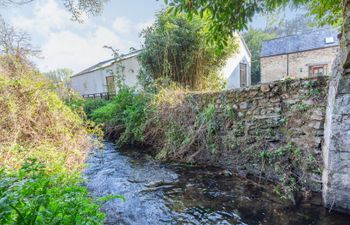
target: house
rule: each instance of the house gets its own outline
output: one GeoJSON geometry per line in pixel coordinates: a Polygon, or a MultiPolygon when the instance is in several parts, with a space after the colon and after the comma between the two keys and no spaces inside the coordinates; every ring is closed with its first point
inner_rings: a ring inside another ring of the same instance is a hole
{"type": "Polygon", "coordinates": [[[251,54],[244,40],[241,36],[242,35],[238,35],[239,45],[239,50],[226,61],[225,65],[222,70],[223,75],[224,77],[227,81],[227,89],[231,89],[249,86],[251,85],[251,54]]]}
{"type": "Polygon", "coordinates": [[[262,47],[260,60],[261,64],[261,82],[269,82],[290,77],[300,78],[330,75],[332,71],[332,64],[339,48],[339,41],[337,37],[338,31],[332,28],[325,28],[305,33],[287,36],[265,41],[263,42],[262,47]]]}
{"type": "Polygon", "coordinates": [[[129,86],[136,86],[138,81],[137,76],[140,70],[140,66],[137,57],[142,50],[138,50],[121,56],[104,61],[98,63],[76,74],[71,77],[70,85],[72,89],[76,91],[84,97],[89,97],[89,95],[99,96],[108,94],[115,94],[117,90],[116,80],[115,78],[116,74],[123,74],[124,83],[129,86]]]}
{"type": "MultiPolygon", "coordinates": [[[[119,57],[100,62],[72,76],[70,83],[71,88],[84,97],[98,97],[109,96],[109,94],[115,94],[117,91],[116,79],[115,78],[118,71],[123,74],[125,85],[132,86],[138,85],[138,79],[137,77],[140,70],[140,65],[137,58],[142,49],[119,57]]],[[[230,89],[248,86],[251,84],[251,78],[250,74],[251,68],[251,55],[249,50],[242,37],[239,37],[239,50],[227,60],[221,74],[227,81],[227,89],[230,89]]]]}

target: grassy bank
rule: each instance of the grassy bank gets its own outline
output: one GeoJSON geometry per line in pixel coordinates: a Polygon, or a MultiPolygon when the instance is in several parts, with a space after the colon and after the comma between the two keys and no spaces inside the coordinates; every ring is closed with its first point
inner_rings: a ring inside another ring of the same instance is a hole
{"type": "Polygon", "coordinates": [[[51,83],[44,78],[44,76],[27,64],[12,58],[2,57],[0,68],[0,203],[0,224],[103,224],[105,215],[99,211],[100,205],[89,197],[86,189],[81,186],[82,181],[81,174],[88,151],[91,146],[91,131],[87,127],[87,121],[76,111],[79,107],[69,107],[57,96],[51,83]]]}

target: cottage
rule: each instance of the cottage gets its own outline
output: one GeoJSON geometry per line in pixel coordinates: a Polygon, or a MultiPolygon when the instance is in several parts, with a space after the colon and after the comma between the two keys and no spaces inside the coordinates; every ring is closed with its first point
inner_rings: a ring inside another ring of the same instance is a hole
{"type": "Polygon", "coordinates": [[[243,38],[239,35],[239,48],[236,54],[232,55],[226,62],[224,68],[223,66],[222,72],[224,77],[227,82],[227,84],[226,88],[228,89],[232,89],[249,86],[251,85],[251,54],[243,38]]]}
{"type": "Polygon", "coordinates": [[[133,86],[137,85],[138,81],[137,76],[140,69],[140,65],[138,61],[137,57],[141,51],[139,50],[121,56],[104,61],[98,63],[76,74],[71,77],[70,85],[72,89],[76,91],[84,97],[95,96],[105,96],[108,94],[115,94],[117,90],[115,75],[119,73],[123,75],[124,83],[129,86],[133,86]]]}
{"type": "Polygon", "coordinates": [[[282,79],[289,77],[301,78],[330,75],[332,71],[332,64],[339,48],[339,41],[337,37],[338,31],[332,28],[326,28],[324,29],[316,30],[306,33],[282,37],[266,41],[263,42],[262,46],[260,62],[261,62],[261,82],[269,82],[282,79]]]}
{"type": "MultiPolygon", "coordinates": [[[[123,75],[125,85],[132,86],[138,85],[138,79],[137,77],[140,70],[140,65],[137,58],[142,49],[119,57],[100,62],[72,76],[70,83],[71,88],[84,97],[97,97],[113,95],[118,91],[115,78],[118,71],[123,75]]],[[[251,77],[250,73],[251,69],[251,54],[244,41],[243,38],[239,37],[239,50],[227,60],[222,70],[221,74],[227,81],[227,89],[239,88],[249,86],[251,83],[251,77]]]]}

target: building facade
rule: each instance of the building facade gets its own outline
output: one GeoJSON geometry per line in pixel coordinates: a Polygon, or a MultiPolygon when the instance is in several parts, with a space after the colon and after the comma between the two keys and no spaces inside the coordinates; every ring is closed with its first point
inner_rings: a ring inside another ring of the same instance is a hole
{"type": "MultiPolygon", "coordinates": [[[[142,49],[134,52],[115,58],[100,62],[72,76],[70,83],[71,88],[84,97],[94,97],[114,95],[118,90],[118,86],[116,83],[118,79],[118,75],[122,74],[124,83],[128,86],[138,86],[138,76],[141,66],[138,60],[138,56],[142,49]]],[[[227,82],[227,89],[231,89],[249,86],[251,83],[251,57],[250,52],[242,37],[239,36],[239,50],[227,60],[222,70],[221,74],[227,82]]]]}
{"type": "Polygon", "coordinates": [[[129,86],[137,86],[138,82],[137,74],[139,74],[140,66],[137,57],[141,51],[136,51],[131,53],[115,58],[101,62],[82,71],[72,76],[70,83],[71,88],[83,96],[96,95],[109,93],[110,94],[114,94],[119,90],[116,84],[117,80],[117,77],[123,78],[124,83],[129,86]]]}
{"type": "Polygon", "coordinates": [[[332,64],[339,48],[339,41],[337,37],[338,31],[335,29],[327,28],[325,29],[317,30],[306,33],[288,36],[274,39],[263,42],[260,61],[261,63],[261,82],[269,82],[282,79],[289,77],[294,78],[300,78],[331,75],[332,69],[332,64]]]}
{"type": "Polygon", "coordinates": [[[232,89],[250,86],[251,84],[251,54],[243,38],[238,34],[239,47],[238,51],[227,60],[222,70],[222,73],[227,83],[226,89],[232,89]]]}

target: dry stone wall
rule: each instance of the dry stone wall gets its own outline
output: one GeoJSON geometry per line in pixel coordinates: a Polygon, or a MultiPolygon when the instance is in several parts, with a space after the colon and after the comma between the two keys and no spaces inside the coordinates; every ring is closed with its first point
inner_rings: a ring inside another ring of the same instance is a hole
{"type": "Polygon", "coordinates": [[[216,109],[215,120],[218,126],[215,136],[216,147],[215,151],[201,151],[191,159],[195,162],[219,166],[238,173],[242,175],[251,174],[273,180],[286,180],[293,176],[298,177],[298,182],[302,182],[310,189],[320,191],[322,185],[321,176],[323,164],[322,157],[322,146],[323,140],[328,81],[327,76],[309,79],[288,80],[259,85],[246,88],[215,93],[203,93],[191,94],[187,99],[204,108],[213,103],[216,109]]]}

